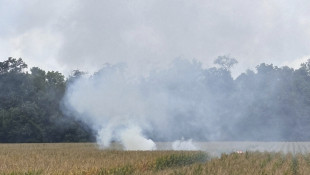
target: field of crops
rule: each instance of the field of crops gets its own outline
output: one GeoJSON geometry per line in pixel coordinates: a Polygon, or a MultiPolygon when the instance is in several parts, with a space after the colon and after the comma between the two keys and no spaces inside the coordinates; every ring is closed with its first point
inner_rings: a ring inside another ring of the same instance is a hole
{"type": "MultiPolygon", "coordinates": [[[[67,174],[83,174],[87,175],[96,174],[221,174],[227,175],[240,174],[285,174],[289,175],[300,174],[310,175],[310,153],[297,153],[262,152],[224,153],[217,157],[212,157],[205,152],[197,151],[131,151],[109,150],[100,150],[94,143],[67,143],[65,144],[0,144],[0,175],[12,175],[67,174]]],[[[162,149],[165,144],[161,144],[162,149]]]]}
{"type": "Polygon", "coordinates": [[[30,174],[65,174],[63,175],[72,174],[125,174],[140,173],[149,174],[160,173],[167,168],[184,166],[199,162],[205,162],[207,159],[207,155],[201,152],[193,151],[183,152],[185,151],[128,151],[106,150],[101,150],[97,148],[96,144],[88,143],[70,143],[68,144],[0,144],[0,174],[30,174]]]}
{"type": "MultiPolygon", "coordinates": [[[[282,152],[286,154],[288,153],[297,154],[303,154],[310,153],[310,142],[193,142],[194,147],[198,150],[202,150],[203,151],[208,152],[209,155],[213,157],[217,157],[221,155],[223,153],[232,153],[237,151],[241,151],[246,152],[246,151],[253,152],[257,151],[262,152],[282,152]]],[[[163,150],[171,150],[172,148],[172,143],[170,142],[164,142],[162,143],[157,143],[157,145],[158,149],[163,150]]]]}

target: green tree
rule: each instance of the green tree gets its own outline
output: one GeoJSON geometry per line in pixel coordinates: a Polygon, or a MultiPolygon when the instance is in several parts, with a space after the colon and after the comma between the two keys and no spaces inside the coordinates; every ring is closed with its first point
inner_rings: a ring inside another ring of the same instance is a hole
{"type": "Polygon", "coordinates": [[[53,71],[47,72],[37,67],[30,68],[30,74],[23,70],[28,67],[21,59],[10,58],[0,63],[0,142],[55,142],[78,141],[90,141],[92,138],[91,131],[80,122],[71,117],[65,116],[62,112],[61,107],[61,103],[66,87],[65,77],[61,73],[53,71]]]}
{"type": "Polygon", "coordinates": [[[27,68],[27,64],[25,64],[23,60],[21,58],[17,59],[10,57],[9,56],[8,60],[4,61],[5,62],[0,62],[0,74],[9,73],[7,72],[12,72],[19,73],[26,68],[27,68]]]}

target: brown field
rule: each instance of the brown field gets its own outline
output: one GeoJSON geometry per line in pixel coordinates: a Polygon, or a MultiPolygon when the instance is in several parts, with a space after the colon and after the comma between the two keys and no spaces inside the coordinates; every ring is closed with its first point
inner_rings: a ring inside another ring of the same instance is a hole
{"type": "Polygon", "coordinates": [[[158,172],[170,166],[175,166],[189,164],[196,161],[205,159],[206,155],[201,152],[167,151],[128,151],[106,150],[101,150],[97,148],[96,144],[88,143],[64,143],[62,144],[0,144],[0,172],[3,174],[123,174],[122,171],[126,174],[138,173],[152,173],[156,171],[158,172]]]}
{"type": "Polygon", "coordinates": [[[0,144],[0,175],[21,175],[54,174],[127,174],[218,174],[222,175],[247,174],[258,174],[262,175],[267,174],[285,174],[289,175],[300,174],[310,175],[310,154],[306,153],[302,154],[255,152],[251,152],[223,154],[221,156],[211,158],[206,153],[197,151],[128,151],[106,150],[100,150],[94,143],[63,143],[61,144],[0,144]]]}

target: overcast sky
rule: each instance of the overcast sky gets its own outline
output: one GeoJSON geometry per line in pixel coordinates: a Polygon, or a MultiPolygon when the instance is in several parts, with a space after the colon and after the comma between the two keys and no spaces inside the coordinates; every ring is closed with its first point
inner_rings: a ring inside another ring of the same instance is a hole
{"type": "Polygon", "coordinates": [[[213,60],[220,55],[229,55],[236,58],[240,62],[234,70],[235,74],[244,71],[247,67],[252,69],[258,64],[263,62],[296,67],[303,61],[310,57],[310,0],[263,0],[255,1],[233,0],[121,0],[29,0],[25,1],[19,0],[0,0],[0,62],[10,57],[22,57],[29,66],[38,66],[46,70],[57,70],[66,74],[73,69],[77,69],[93,71],[100,68],[105,63],[112,63],[124,62],[136,69],[146,69],[150,67],[166,65],[175,58],[194,59],[201,61],[205,67],[212,66],[213,60]]]}

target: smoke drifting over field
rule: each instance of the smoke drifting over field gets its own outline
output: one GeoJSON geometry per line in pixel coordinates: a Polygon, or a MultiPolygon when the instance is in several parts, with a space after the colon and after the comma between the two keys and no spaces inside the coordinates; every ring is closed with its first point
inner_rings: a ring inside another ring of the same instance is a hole
{"type": "Polygon", "coordinates": [[[263,64],[257,66],[257,72],[249,71],[241,75],[234,80],[231,76],[228,66],[216,67],[204,69],[199,62],[177,59],[171,63],[170,67],[154,70],[145,75],[131,74],[131,70],[123,64],[113,65],[107,65],[91,76],[82,76],[78,78],[69,85],[64,101],[67,110],[73,112],[76,117],[92,127],[97,134],[97,142],[104,148],[108,147],[112,141],[121,142],[125,150],[149,150],[156,149],[154,141],[178,141],[173,144],[176,149],[185,149],[185,147],[192,147],[191,140],[199,141],[300,141],[309,139],[308,126],[303,124],[308,121],[305,93],[302,89],[303,84],[298,82],[307,82],[309,78],[306,65],[297,70],[286,67],[279,68],[275,66],[263,64]]]}
{"type": "Polygon", "coordinates": [[[66,99],[66,103],[68,108],[74,111],[79,118],[93,127],[98,132],[97,141],[104,147],[108,147],[112,141],[118,141],[122,143],[127,150],[136,149],[147,150],[156,148],[154,143],[151,139],[170,141],[184,137],[187,139],[191,138],[198,133],[203,133],[206,138],[216,138],[217,134],[217,118],[210,114],[205,107],[209,104],[208,95],[204,93],[203,70],[198,62],[191,62],[184,60],[175,60],[170,68],[154,71],[145,76],[129,76],[127,67],[123,65],[107,65],[91,77],[83,77],[71,84],[67,92],[66,99]],[[216,132],[204,132],[207,130],[212,130],[216,132]]]}

